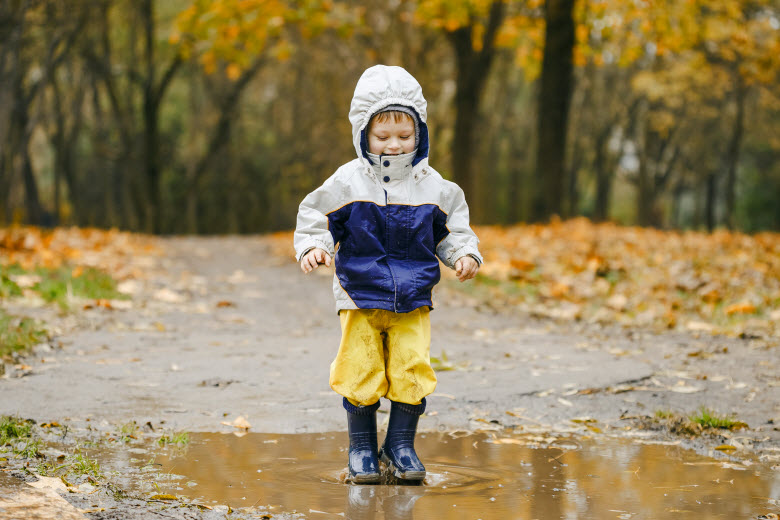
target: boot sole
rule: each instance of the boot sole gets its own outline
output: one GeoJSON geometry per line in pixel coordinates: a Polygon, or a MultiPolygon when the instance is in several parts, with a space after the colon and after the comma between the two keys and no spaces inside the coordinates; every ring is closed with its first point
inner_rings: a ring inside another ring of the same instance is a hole
{"type": "Polygon", "coordinates": [[[348,480],[355,484],[378,484],[381,480],[381,475],[378,473],[374,474],[362,475],[349,475],[348,480]]]}
{"type": "Polygon", "coordinates": [[[426,471],[413,471],[401,472],[392,462],[387,455],[383,453],[381,456],[381,460],[387,467],[392,473],[395,477],[404,480],[419,482],[423,481],[426,475],[426,471]]]}

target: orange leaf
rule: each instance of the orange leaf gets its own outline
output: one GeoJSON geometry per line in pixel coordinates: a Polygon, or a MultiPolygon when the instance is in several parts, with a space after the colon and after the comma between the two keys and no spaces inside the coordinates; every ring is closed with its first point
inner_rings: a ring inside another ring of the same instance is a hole
{"type": "Polygon", "coordinates": [[[726,308],[725,311],[727,315],[742,314],[752,314],[756,312],[756,307],[752,304],[748,302],[737,303],[726,308]]]}

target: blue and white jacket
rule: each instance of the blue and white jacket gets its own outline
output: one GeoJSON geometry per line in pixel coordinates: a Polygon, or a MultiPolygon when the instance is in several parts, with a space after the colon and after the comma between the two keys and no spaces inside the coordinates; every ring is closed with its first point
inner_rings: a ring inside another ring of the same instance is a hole
{"type": "Polygon", "coordinates": [[[451,269],[462,256],[471,255],[481,264],[482,258],[478,250],[478,239],[469,226],[469,214],[463,191],[455,184],[446,180],[428,164],[429,139],[426,123],[427,105],[418,82],[404,68],[379,65],[366,69],[357,84],[349,112],[357,158],[342,166],[318,188],[300,203],[294,240],[298,262],[311,249],[319,246],[336,260],[333,287],[337,309],[382,309],[401,313],[432,305],[432,290],[440,278],[439,259],[451,269]],[[377,157],[367,153],[366,130],[371,116],[390,105],[402,105],[412,108],[418,117],[419,138],[415,152],[403,155],[377,157]]]}

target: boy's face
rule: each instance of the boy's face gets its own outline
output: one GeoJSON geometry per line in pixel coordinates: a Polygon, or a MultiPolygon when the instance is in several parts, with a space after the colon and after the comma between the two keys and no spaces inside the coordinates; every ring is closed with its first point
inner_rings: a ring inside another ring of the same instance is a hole
{"type": "Polygon", "coordinates": [[[404,118],[397,121],[391,117],[381,121],[375,120],[370,123],[367,139],[368,139],[369,152],[378,155],[394,155],[411,153],[415,148],[415,129],[413,121],[409,118],[404,118]]]}

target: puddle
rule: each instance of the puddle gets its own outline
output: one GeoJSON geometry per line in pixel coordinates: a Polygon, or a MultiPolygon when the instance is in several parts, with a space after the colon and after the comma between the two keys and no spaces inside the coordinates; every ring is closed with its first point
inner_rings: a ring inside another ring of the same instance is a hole
{"type": "Polygon", "coordinates": [[[224,504],[235,508],[258,507],[270,512],[300,513],[307,519],[347,518],[353,520],[404,520],[436,518],[504,519],[641,518],[752,518],[780,509],[780,472],[749,461],[736,462],[725,457],[715,460],[675,446],[649,445],[605,438],[597,441],[558,441],[562,444],[546,448],[529,448],[520,437],[495,444],[488,435],[472,435],[455,438],[449,434],[429,433],[417,438],[417,449],[429,473],[424,486],[381,485],[359,486],[344,484],[347,433],[292,435],[248,434],[244,436],[190,433],[191,443],[184,449],[124,449],[96,454],[104,468],[124,475],[122,486],[143,494],[170,493],[207,505],[224,504]],[[147,476],[139,485],[138,472],[147,476]]]}

